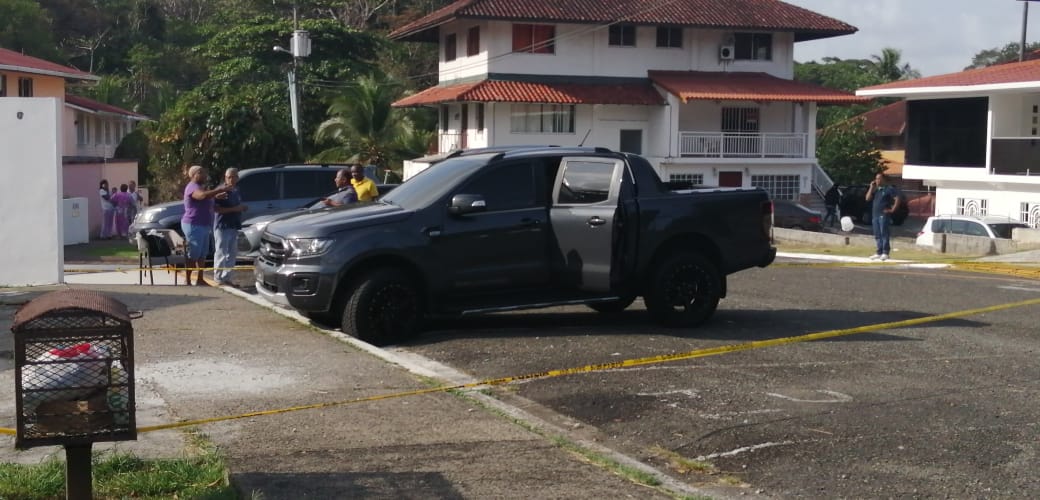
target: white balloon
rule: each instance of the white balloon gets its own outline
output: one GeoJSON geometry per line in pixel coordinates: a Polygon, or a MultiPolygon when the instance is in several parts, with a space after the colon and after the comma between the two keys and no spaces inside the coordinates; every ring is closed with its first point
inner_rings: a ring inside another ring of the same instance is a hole
{"type": "Polygon", "coordinates": [[[841,218],[841,227],[842,231],[847,232],[851,232],[854,228],[854,224],[851,217],[847,216],[841,218]]]}

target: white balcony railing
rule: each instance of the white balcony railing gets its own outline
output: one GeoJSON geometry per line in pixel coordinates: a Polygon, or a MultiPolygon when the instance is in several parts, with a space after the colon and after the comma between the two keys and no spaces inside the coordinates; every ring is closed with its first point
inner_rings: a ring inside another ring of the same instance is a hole
{"type": "Polygon", "coordinates": [[[802,133],[737,133],[715,132],[679,132],[679,154],[683,157],[742,158],[806,158],[808,134],[802,133]]]}
{"type": "Polygon", "coordinates": [[[446,153],[458,149],[464,149],[466,146],[463,135],[459,133],[439,132],[439,138],[438,153],[446,153]]]}

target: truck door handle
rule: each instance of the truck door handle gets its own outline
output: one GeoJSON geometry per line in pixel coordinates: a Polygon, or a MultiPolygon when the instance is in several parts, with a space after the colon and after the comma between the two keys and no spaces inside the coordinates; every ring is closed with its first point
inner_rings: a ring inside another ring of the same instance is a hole
{"type": "Polygon", "coordinates": [[[420,231],[429,237],[434,238],[440,236],[441,232],[441,228],[437,226],[432,227],[425,227],[420,231]]]}
{"type": "Polygon", "coordinates": [[[541,221],[537,219],[529,218],[522,218],[519,224],[523,227],[537,227],[540,225],[541,221]]]}
{"type": "Polygon", "coordinates": [[[605,220],[598,216],[592,216],[594,217],[590,217],[587,221],[588,226],[598,226],[606,224],[606,220],[605,220]]]}

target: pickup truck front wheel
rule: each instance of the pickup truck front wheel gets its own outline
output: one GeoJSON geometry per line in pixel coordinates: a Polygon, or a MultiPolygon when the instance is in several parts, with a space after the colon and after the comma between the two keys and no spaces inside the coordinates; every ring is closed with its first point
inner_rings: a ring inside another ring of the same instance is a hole
{"type": "Polygon", "coordinates": [[[588,303],[587,306],[596,311],[602,313],[617,313],[624,310],[633,303],[636,297],[634,296],[625,296],[615,300],[588,303]]]}
{"type": "Polygon", "coordinates": [[[343,311],[342,322],[343,332],[366,342],[379,346],[396,343],[408,339],[417,333],[422,316],[422,308],[420,295],[413,281],[403,272],[388,267],[374,270],[362,276],[358,281],[358,285],[348,299],[343,311]]]}
{"type": "Polygon", "coordinates": [[[678,327],[694,327],[709,319],[716,309],[720,299],[722,287],[720,275],[716,267],[710,260],[699,254],[691,253],[677,253],[665,258],[654,272],[644,299],[648,311],[655,320],[664,325],[678,327]]]}

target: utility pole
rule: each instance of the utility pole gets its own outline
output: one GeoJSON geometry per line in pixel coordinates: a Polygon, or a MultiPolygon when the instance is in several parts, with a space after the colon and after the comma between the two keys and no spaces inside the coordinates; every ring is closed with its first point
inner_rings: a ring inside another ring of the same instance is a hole
{"type": "Polygon", "coordinates": [[[1020,62],[1024,61],[1025,57],[1025,52],[1027,32],[1027,28],[1029,4],[1029,0],[1025,0],[1027,1],[1023,1],[1023,15],[1022,22],[1021,39],[1019,55],[1019,60],[1020,62]]]}
{"type": "Polygon", "coordinates": [[[292,127],[297,137],[298,145],[302,145],[302,133],[300,125],[300,95],[298,83],[299,66],[302,58],[309,56],[311,49],[311,45],[308,32],[299,28],[296,2],[293,2],[293,32],[289,50],[277,45],[273,47],[273,51],[287,53],[292,56],[292,68],[288,73],[288,84],[292,127]]]}

